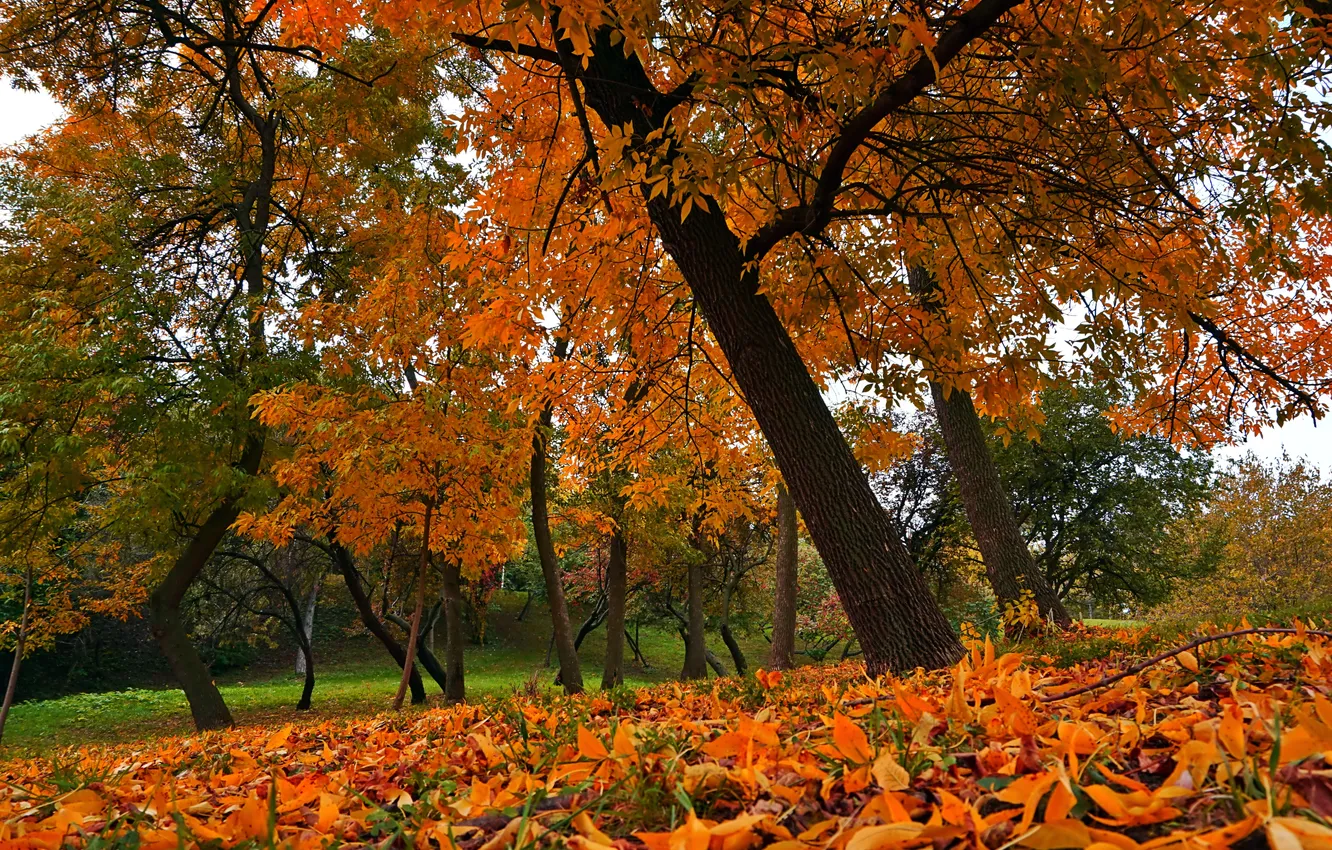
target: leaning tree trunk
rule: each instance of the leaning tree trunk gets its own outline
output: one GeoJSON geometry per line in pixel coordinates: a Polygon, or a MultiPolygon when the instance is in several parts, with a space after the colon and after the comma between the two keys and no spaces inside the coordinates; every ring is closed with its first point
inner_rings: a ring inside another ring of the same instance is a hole
{"type": "Polygon", "coordinates": [[[330,548],[334,560],[343,576],[347,587],[364,625],[383,646],[400,667],[412,670],[409,684],[413,704],[423,703],[426,699],[424,687],[420,676],[413,665],[406,665],[406,651],[392,636],[374,611],[372,602],[366,593],[350,552],[335,541],[330,548]]]}
{"type": "Polygon", "coordinates": [[[421,633],[421,624],[424,605],[426,576],[430,558],[430,537],[433,502],[427,501],[424,506],[424,519],[422,527],[421,547],[416,579],[415,600],[402,676],[393,703],[393,710],[401,710],[414,666],[417,647],[421,633]]]}
{"type": "MultiPolygon", "coordinates": [[[[686,217],[668,194],[647,200],[647,210],[665,248],[680,269],[729,364],[732,373],[767,440],[837,590],[864,652],[871,675],[921,666],[932,669],[947,666],[961,656],[963,648],[876,497],[785,327],[760,287],[759,273],[714,199],[690,196],[694,206],[686,217]]],[[[584,68],[574,70],[583,85],[587,102],[607,126],[631,128],[635,143],[667,125],[667,115],[681,100],[659,93],[637,57],[612,41],[612,29],[602,26],[594,34],[594,48],[584,68]]],[[[560,40],[562,50],[574,50],[570,41],[560,40]]]]}
{"type": "Polygon", "coordinates": [[[725,588],[722,606],[722,611],[720,631],[721,636],[730,653],[736,669],[736,674],[742,676],[747,672],[748,664],[744,653],[731,629],[729,619],[736,586],[743,574],[739,574],[728,582],[725,588]]]}
{"type": "Polygon", "coordinates": [[[197,729],[202,730],[230,727],[234,721],[212,677],[211,672],[191,641],[180,611],[180,606],[188,589],[204,568],[228,529],[240,514],[234,500],[228,499],[211,513],[149,598],[150,629],[186,697],[197,729]]]}
{"type": "MultiPolygon", "coordinates": [[[[1024,589],[1031,593],[1042,617],[1066,627],[1071,619],[1059,598],[1036,565],[1021,533],[989,448],[970,394],[960,388],[949,390],[937,381],[930,380],[930,390],[949,465],[957,479],[959,492],[969,524],[978,544],[988,578],[1002,610],[1020,602],[1024,589]]],[[[909,287],[924,309],[931,314],[941,314],[945,309],[943,294],[933,273],[923,265],[913,265],[908,270],[909,287]]]]}
{"type": "Polygon", "coordinates": [[[622,530],[618,526],[611,537],[607,563],[607,594],[608,600],[606,652],[601,686],[603,690],[609,690],[623,683],[623,654],[625,638],[625,618],[627,598],[627,554],[622,530]]]}
{"type": "Polygon", "coordinates": [[[705,624],[703,598],[703,563],[696,558],[688,567],[687,596],[687,623],[685,656],[681,676],[683,680],[707,678],[707,650],[704,630],[705,624]]]}
{"type": "MultiPolygon", "coordinates": [[[[442,609],[442,601],[434,604],[424,619],[416,646],[416,659],[438,685],[442,692],[447,692],[447,676],[444,668],[439,661],[430,645],[431,636],[435,631],[442,609]]],[[[406,633],[410,631],[410,622],[403,620],[390,612],[386,615],[386,619],[406,633]]]]}
{"type": "Polygon", "coordinates": [[[769,661],[769,667],[774,670],[785,670],[794,667],[796,620],[796,605],[798,585],[798,564],[797,560],[798,538],[797,512],[795,504],[783,483],[779,483],[777,491],[777,528],[773,630],[769,661]]]}
{"type": "Polygon", "coordinates": [[[464,702],[466,697],[464,673],[464,650],[465,642],[462,615],[462,599],[460,565],[452,558],[445,563],[443,574],[443,601],[446,639],[445,654],[446,687],[445,698],[451,702],[464,702]]]}
{"type": "Polygon", "coordinates": [[[0,741],[3,741],[3,734],[15,695],[27,638],[30,615],[33,579],[33,568],[30,560],[26,572],[24,599],[11,669],[2,704],[0,704],[0,741]]]}
{"type": "Polygon", "coordinates": [[[546,432],[551,422],[551,412],[548,406],[541,415],[542,432],[534,435],[530,469],[530,482],[534,538],[542,570],[551,615],[554,643],[560,662],[560,680],[567,695],[581,693],[583,689],[580,661],[577,652],[559,570],[559,564],[550,533],[548,507],[546,432]]]}
{"type": "Polygon", "coordinates": [[[1059,597],[1036,566],[1019,528],[985,438],[979,417],[969,394],[959,388],[949,392],[937,382],[931,380],[930,389],[951,468],[956,477],[965,512],[981,553],[988,578],[1002,609],[1020,601],[1024,589],[1032,594],[1042,617],[1067,627],[1072,621],[1059,597]]]}

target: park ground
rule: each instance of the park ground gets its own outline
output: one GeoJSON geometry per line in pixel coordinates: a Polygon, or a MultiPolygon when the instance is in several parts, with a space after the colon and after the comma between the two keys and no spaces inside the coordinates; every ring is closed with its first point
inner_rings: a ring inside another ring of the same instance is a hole
{"type": "MultiPolygon", "coordinates": [[[[372,637],[356,635],[316,644],[316,684],[311,712],[294,712],[304,680],[293,673],[294,650],[284,645],[270,650],[247,668],[218,675],[219,687],[239,726],[279,724],[299,717],[306,720],[371,717],[389,708],[402,674],[372,637]]],[[[144,741],[159,737],[189,734],[193,727],[183,692],[165,686],[79,694],[16,704],[7,725],[0,757],[45,756],[69,746],[144,741]]],[[[520,623],[514,613],[523,606],[519,594],[510,594],[497,605],[487,646],[469,645],[466,652],[466,682],[470,701],[520,692],[552,690],[556,669],[545,666],[549,624],[547,609],[535,603],[520,623]]],[[[626,647],[626,685],[633,687],[670,680],[680,672],[684,649],[679,637],[658,627],[644,627],[638,633],[648,669],[634,663],[626,647]]],[[[591,688],[599,684],[605,641],[604,627],[591,633],[580,649],[585,681],[591,688]]],[[[767,655],[767,642],[757,633],[739,638],[752,668],[762,665],[767,655]]],[[[709,648],[731,666],[728,652],[718,636],[709,634],[709,648]]],[[[433,681],[425,677],[429,705],[441,704],[442,696],[433,681]]]]}

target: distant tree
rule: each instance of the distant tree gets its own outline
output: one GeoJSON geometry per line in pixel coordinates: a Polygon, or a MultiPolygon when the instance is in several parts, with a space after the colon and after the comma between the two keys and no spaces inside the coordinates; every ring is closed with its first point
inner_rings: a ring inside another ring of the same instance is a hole
{"type": "Polygon", "coordinates": [[[1204,453],[1179,450],[1161,436],[1116,434],[1107,415],[1119,400],[1105,387],[1085,386],[1048,389],[1040,396],[1044,421],[1037,439],[992,440],[995,458],[1036,563],[1062,599],[1078,593],[1102,603],[1158,602],[1186,565],[1172,557],[1168,528],[1194,510],[1206,497],[1212,473],[1211,462],[1204,453]]]}
{"type": "Polygon", "coordinates": [[[1171,598],[1152,613],[1161,619],[1204,618],[1233,621],[1244,615],[1274,615],[1297,604],[1306,608],[1332,597],[1329,587],[1332,577],[1332,480],[1324,480],[1315,467],[1286,457],[1267,464],[1250,455],[1233,463],[1217,481],[1215,491],[1203,509],[1171,529],[1180,560],[1194,569],[1190,576],[1173,581],[1171,598]]]}

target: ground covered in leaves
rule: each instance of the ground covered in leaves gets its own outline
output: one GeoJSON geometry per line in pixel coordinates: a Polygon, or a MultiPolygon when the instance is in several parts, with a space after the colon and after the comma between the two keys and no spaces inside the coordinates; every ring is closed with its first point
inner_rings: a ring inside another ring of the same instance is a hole
{"type": "Polygon", "coordinates": [[[1085,632],[1077,639],[1131,650],[1062,667],[1052,656],[1026,657],[978,643],[952,672],[874,681],[850,664],[689,685],[669,685],[574,698],[521,697],[360,721],[241,729],[126,747],[81,750],[50,760],[13,761],[0,768],[0,847],[237,845],[317,847],[328,844],[504,850],[569,847],[573,850],[893,850],[897,848],[1064,848],[1213,847],[1332,848],[1332,769],[1324,755],[1332,750],[1332,641],[1299,627],[1294,634],[1249,635],[1205,644],[1107,684],[1102,681],[1163,648],[1136,634],[1085,632]]]}

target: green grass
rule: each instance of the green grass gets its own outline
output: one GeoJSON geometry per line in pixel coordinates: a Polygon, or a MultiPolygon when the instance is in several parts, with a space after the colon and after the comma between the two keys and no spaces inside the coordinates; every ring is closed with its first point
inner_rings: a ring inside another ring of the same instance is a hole
{"type": "MultiPolygon", "coordinates": [[[[316,648],[316,684],[311,712],[294,711],[303,684],[286,665],[287,653],[260,666],[218,677],[219,688],[239,725],[283,723],[295,719],[370,716],[389,709],[401,673],[378,644],[367,638],[348,638],[316,648]]],[[[128,742],[172,735],[188,735],[193,729],[186,700],[178,689],[133,689],[113,692],[80,694],[51,700],[19,703],[12,708],[0,756],[44,756],[62,747],[86,743],[128,742]]],[[[505,603],[492,620],[492,639],[486,647],[468,645],[465,660],[468,699],[512,693],[535,679],[539,686],[551,688],[556,670],[543,665],[550,626],[545,610],[534,605],[522,624],[505,603]]],[[[630,649],[626,646],[626,684],[639,685],[668,680],[680,672],[684,649],[678,636],[661,629],[643,627],[640,632],[642,650],[650,665],[646,670],[633,664],[630,649]]],[[[590,634],[580,650],[584,683],[591,689],[599,686],[604,655],[605,627],[590,634]]],[[[760,635],[740,640],[752,667],[761,666],[768,648],[760,635]]],[[[731,667],[729,654],[718,637],[709,634],[709,647],[731,667]]],[[[437,685],[426,675],[424,682],[432,705],[442,699],[437,685]]]]}
{"type": "Polygon", "coordinates": [[[1114,628],[1137,628],[1146,624],[1146,621],[1141,620],[1121,619],[1091,618],[1083,618],[1082,622],[1087,625],[1114,628]]]}

